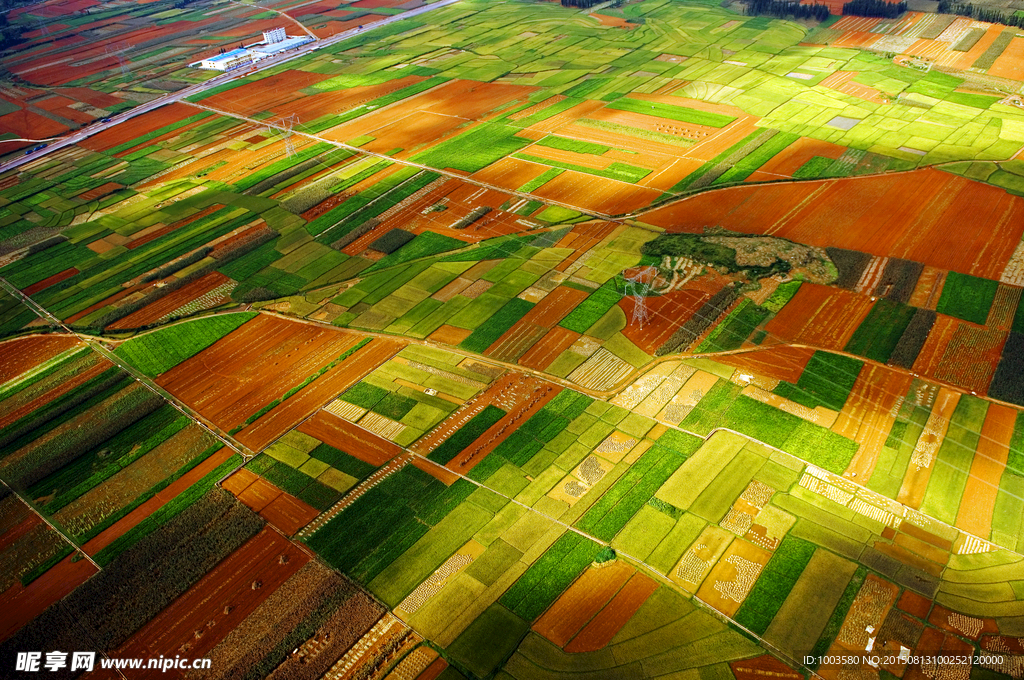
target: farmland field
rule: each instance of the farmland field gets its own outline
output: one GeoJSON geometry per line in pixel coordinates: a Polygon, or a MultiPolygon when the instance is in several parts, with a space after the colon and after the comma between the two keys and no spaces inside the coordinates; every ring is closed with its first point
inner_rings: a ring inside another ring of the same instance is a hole
{"type": "Polygon", "coordinates": [[[94,649],[97,677],[120,676],[113,659],[162,657],[172,677],[301,680],[856,680],[993,680],[1020,677],[1024,643],[1024,48],[1020,3],[779,3],[690,0],[356,0],[182,1],[10,0],[0,23],[0,528],[0,676],[32,675],[94,649]],[[818,658],[878,654],[839,667],[818,658]]]}

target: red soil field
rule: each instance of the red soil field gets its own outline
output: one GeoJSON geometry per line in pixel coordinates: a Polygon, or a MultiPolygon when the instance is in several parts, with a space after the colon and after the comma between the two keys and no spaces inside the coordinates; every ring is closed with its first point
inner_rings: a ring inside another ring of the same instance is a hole
{"type": "Polygon", "coordinates": [[[189,488],[230,458],[233,452],[230,448],[223,447],[132,511],[127,515],[83,545],[83,549],[89,556],[94,556],[121,536],[125,534],[167,503],[189,488]]]}
{"type": "Polygon", "coordinates": [[[826,349],[841,350],[871,309],[871,298],[848,291],[815,284],[804,283],[792,299],[765,327],[769,334],[766,344],[780,341],[798,344],[806,344],[826,349]]]}
{"type": "Polygon", "coordinates": [[[641,325],[632,319],[637,304],[632,296],[624,296],[618,304],[626,316],[627,324],[621,333],[648,354],[653,354],[657,348],[664,344],[675,331],[692,316],[710,296],[705,292],[685,289],[670,292],[664,295],[644,298],[644,306],[651,317],[641,325]]]}
{"type": "Polygon", "coordinates": [[[31,297],[40,291],[44,291],[54,284],[58,284],[65,279],[71,279],[79,271],[74,266],[72,268],[57,272],[50,277],[37,282],[27,288],[21,290],[22,292],[31,297]]]}
{"type": "MultiPolygon", "coordinates": [[[[907,469],[896,500],[912,508],[919,508],[923,500],[926,489],[936,462],[933,460],[931,465],[924,467],[911,463],[907,469]]],[[[951,417],[960,399],[960,394],[942,386],[939,391],[932,409],[932,417],[936,417],[939,429],[938,433],[929,433],[927,427],[921,437],[921,442],[928,444],[935,444],[936,448],[942,444],[951,417]]]]}
{"type": "Polygon", "coordinates": [[[896,605],[901,610],[911,614],[920,619],[926,619],[932,605],[932,601],[910,590],[905,590],[896,605]]]}
{"type": "Polygon", "coordinates": [[[84,559],[72,560],[80,556],[77,552],[67,557],[26,586],[16,583],[0,595],[0,609],[6,613],[0,623],[0,642],[4,641],[53,604],[60,600],[98,571],[92,563],[84,559]]]}
{"type": "Polygon", "coordinates": [[[1017,410],[991,402],[988,409],[962,498],[970,500],[961,503],[954,525],[964,531],[985,538],[990,534],[992,516],[1001,478],[1008,458],[1009,446],[1013,433],[1017,415],[1017,410]]]}
{"type": "MultiPolygon", "coordinates": [[[[400,340],[376,338],[343,361],[335,366],[244,429],[236,436],[237,440],[254,450],[260,450],[294,427],[309,415],[332,400],[400,351],[407,344],[400,340]]],[[[351,345],[355,345],[358,338],[352,337],[351,345]]]]}
{"type": "Polygon", "coordinates": [[[416,457],[411,460],[411,464],[415,467],[429,474],[443,483],[447,486],[449,486],[460,479],[460,476],[446,468],[426,459],[416,457]]]}
{"type": "Polygon", "coordinates": [[[957,328],[962,322],[957,319],[939,314],[913,366],[913,372],[923,375],[933,375],[939,366],[941,360],[957,328]]]}
{"type": "Polygon", "coordinates": [[[505,361],[514,361],[520,356],[535,342],[537,338],[524,347],[511,351],[502,350],[515,344],[515,339],[523,335],[525,331],[536,329],[540,337],[557,324],[573,309],[589,296],[586,292],[563,286],[559,286],[549,293],[522,318],[488,348],[485,353],[505,361]]]}
{"type": "Polygon", "coordinates": [[[23,108],[22,110],[0,116],[0,132],[9,132],[20,138],[33,139],[43,139],[59,135],[69,131],[68,127],[51,119],[23,108]]]}
{"type": "Polygon", "coordinates": [[[562,593],[533,626],[533,630],[560,647],[564,647],[575,634],[605,606],[635,572],[633,568],[627,564],[618,560],[595,567],[590,567],[562,593]]]}
{"type": "Polygon", "coordinates": [[[95,200],[121,189],[125,186],[115,182],[107,182],[100,186],[77,195],[77,198],[87,201],[95,200]]]}
{"type": "Polygon", "coordinates": [[[988,70],[988,74],[1001,77],[1009,78],[1015,80],[1024,80],[1024,40],[1019,37],[1014,37],[995,62],[988,70]]]}
{"type": "Polygon", "coordinates": [[[116,126],[93,135],[79,144],[84,148],[95,151],[104,151],[125,142],[129,141],[196,114],[197,110],[189,106],[178,103],[172,103],[128,120],[116,126]]]}
{"type": "Polygon", "coordinates": [[[545,172],[545,168],[541,165],[509,157],[506,157],[471,175],[473,179],[513,191],[526,184],[545,172]]]}
{"type": "Polygon", "coordinates": [[[898,257],[945,269],[998,280],[1024,231],[1024,200],[1001,189],[932,169],[926,169],[896,175],[815,181],[766,186],[748,186],[712,191],[645,214],[642,220],[674,232],[699,233],[705,226],[720,226],[739,232],[774,235],[809,245],[842,247],[885,257],[898,257]]]}
{"type": "Polygon", "coordinates": [[[630,213],[648,205],[661,195],[659,191],[574,171],[568,169],[532,193],[538,197],[559,203],[582,208],[591,212],[606,215],[618,215],[630,213]]]}
{"type": "MultiPolygon", "coordinates": [[[[493,110],[532,93],[536,88],[505,84],[458,80],[453,80],[429,91],[413,96],[383,110],[375,112],[334,128],[321,136],[326,139],[343,141],[371,133],[377,140],[361,147],[371,151],[385,153],[396,148],[405,149],[398,157],[407,157],[429,145],[434,145],[467,121],[480,119],[493,110]]],[[[458,134],[465,132],[470,128],[460,128],[458,134]]]]}
{"type": "Polygon", "coordinates": [[[903,372],[872,364],[865,364],[858,375],[854,385],[832,429],[836,433],[854,440],[861,446],[847,467],[846,475],[860,481],[870,478],[875,467],[877,456],[881,453],[893,424],[899,401],[910,387],[913,377],[903,372]]]}
{"type": "Polygon", "coordinates": [[[159,384],[223,429],[230,430],[244,422],[247,418],[336,359],[359,340],[359,335],[285,319],[262,313],[202,352],[168,371],[157,379],[159,384]]]}
{"type": "Polygon", "coordinates": [[[468,337],[472,332],[471,330],[458,328],[447,325],[442,325],[428,337],[430,340],[436,342],[452,346],[456,346],[468,337]]]}
{"type": "Polygon", "coordinates": [[[222,486],[236,496],[239,500],[280,530],[287,536],[291,536],[319,515],[319,511],[277,487],[268,481],[243,468],[223,483],[222,486]]]}
{"type": "Polygon", "coordinates": [[[118,320],[107,326],[110,330],[140,328],[155,323],[173,312],[230,280],[224,275],[219,272],[214,271],[198,279],[147,305],[141,309],[118,320]]]}
{"type": "Polygon", "coordinates": [[[436,680],[444,671],[448,667],[448,663],[443,658],[438,657],[419,675],[414,680],[436,680]]]}
{"type": "Polygon", "coordinates": [[[715,357],[715,361],[735,367],[741,370],[776,379],[796,383],[814,352],[812,348],[779,346],[745,352],[719,355],[715,357]]]}
{"type": "Polygon", "coordinates": [[[314,437],[327,444],[374,466],[382,465],[402,452],[401,447],[339,417],[321,410],[305,421],[297,428],[300,432],[314,437]]]}
{"type": "Polygon", "coordinates": [[[409,85],[422,81],[423,77],[408,77],[373,86],[357,87],[335,92],[325,92],[307,96],[302,95],[300,91],[332,76],[295,70],[288,70],[281,73],[266,77],[205,99],[203,105],[247,116],[266,110],[281,112],[279,108],[294,102],[304,108],[296,113],[302,121],[312,120],[327,111],[341,112],[409,85]],[[330,109],[320,109],[321,113],[315,114],[315,109],[306,109],[302,100],[307,98],[316,100],[321,105],[330,104],[330,109]]]}
{"type": "Polygon", "coordinates": [[[4,413],[0,414],[0,427],[5,427],[10,424],[64,395],[107,370],[113,365],[110,361],[94,354],[95,362],[92,366],[70,377],[45,393],[17,408],[12,408],[4,413]]]}
{"type": "MultiPolygon", "coordinates": [[[[266,528],[217,565],[187,591],[145,625],[118,650],[118,656],[152,657],[183,654],[199,659],[212,649],[264,600],[309,561],[310,557],[298,547],[272,529],[266,528]],[[194,634],[201,629],[202,636],[194,634]]],[[[161,671],[153,669],[137,674],[138,678],[169,677],[161,671]]]]}
{"type": "Polygon", "coordinates": [[[611,600],[565,647],[565,652],[574,653],[596,651],[605,647],[648,599],[658,587],[658,583],[641,572],[636,572],[611,600]]]}
{"type": "Polygon", "coordinates": [[[517,360],[520,365],[537,370],[542,371],[562,353],[566,350],[579,338],[580,334],[561,327],[557,325],[517,360]]]}
{"type": "MultiPolygon", "coordinates": [[[[477,439],[447,463],[446,468],[464,475],[481,461],[519,426],[524,423],[557,395],[562,390],[551,383],[543,382],[531,376],[524,376],[520,374],[505,374],[478,398],[477,405],[496,402],[507,411],[506,415],[480,435],[477,439]]],[[[439,432],[446,432],[450,430],[435,430],[439,432]]]]}
{"type": "Polygon", "coordinates": [[[801,137],[772,158],[759,168],[759,172],[782,177],[791,177],[802,166],[816,156],[836,159],[845,151],[843,147],[824,141],[805,137],[801,137]]]}
{"type": "Polygon", "coordinates": [[[7,382],[59,354],[80,345],[80,341],[76,337],[68,335],[40,335],[18,338],[0,343],[0,384],[7,382]]]}
{"type": "Polygon", "coordinates": [[[620,229],[621,225],[604,221],[582,223],[574,226],[554,247],[561,248],[570,248],[574,250],[573,254],[562,260],[555,268],[558,271],[564,272],[567,268],[587,251],[620,229]]]}
{"type": "Polygon", "coordinates": [[[622,18],[618,17],[609,16],[601,14],[589,14],[590,17],[597,20],[601,25],[627,29],[631,29],[636,28],[637,24],[631,23],[622,18]]]}
{"type": "Polygon", "coordinates": [[[961,322],[956,328],[937,367],[932,375],[936,379],[953,385],[965,390],[986,394],[1007,337],[1007,331],[997,328],[982,328],[966,322],[961,322]]]}

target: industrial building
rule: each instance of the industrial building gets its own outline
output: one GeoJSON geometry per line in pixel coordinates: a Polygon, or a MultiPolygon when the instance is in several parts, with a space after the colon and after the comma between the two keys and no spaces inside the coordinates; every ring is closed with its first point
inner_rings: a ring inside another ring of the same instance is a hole
{"type": "Polygon", "coordinates": [[[242,47],[189,64],[193,68],[227,71],[250,65],[261,60],[289,50],[297,48],[314,40],[311,36],[287,36],[283,27],[279,27],[263,32],[263,41],[242,47]]]}

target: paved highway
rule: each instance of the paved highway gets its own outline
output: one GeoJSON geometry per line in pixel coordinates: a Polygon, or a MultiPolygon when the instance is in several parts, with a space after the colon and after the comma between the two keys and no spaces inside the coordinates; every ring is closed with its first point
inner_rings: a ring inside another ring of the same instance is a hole
{"type": "Polygon", "coordinates": [[[76,144],[93,135],[140,115],[229,82],[301,57],[309,53],[335,44],[388,24],[422,14],[455,3],[459,0],[441,0],[434,3],[349,30],[324,39],[308,43],[294,50],[262,60],[251,67],[242,68],[220,74],[211,79],[138,105],[129,110],[112,116],[105,122],[99,121],[59,139],[42,149],[8,159],[0,165],[0,174],[31,162],[61,148],[76,144]]]}

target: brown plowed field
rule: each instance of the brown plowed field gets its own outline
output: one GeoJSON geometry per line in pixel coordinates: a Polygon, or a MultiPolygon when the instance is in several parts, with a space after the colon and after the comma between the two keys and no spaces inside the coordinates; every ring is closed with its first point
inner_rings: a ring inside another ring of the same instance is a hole
{"type": "MultiPolygon", "coordinates": [[[[332,76],[289,69],[281,72],[206,98],[202,102],[204,106],[230,111],[247,117],[265,110],[273,110],[277,106],[303,97],[299,90],[310,87],[332,76]]],[[[357,100],[362,96],[368,96],[367,101],[390,91],[387,87],[381,94],[373,94],[380,86],[375,87],[358,87],[345,90],[356,102],[346,107],[342,101],[335,102],[339,107],[332,110],[341,112],[362,102],[357,100]]],[[[394,89],[418,82],[423,78],[410,79],[405,78],[398,81],[391,81],[387,84],[408,81],[394,89]]]]}
{"type": "Polygon", "coordinates": [[[556,326],[528,350],[518,361],[520,365],[537,370],[542,371],[562,353],[567,349],[579,338],[580,334],[561,327],[556,326]]]}
{"type": "Polygon", "coordinates": [[[670,292],[664,295],[644,298],[644,305],[650,317],[641,324],[633,319],[636,303],[633,297],[625,296],[617,303],[626,315],[627,324],[622,332],[624,336],[648,354],[653,354],[655,350],[667,341],[675,331],[694,315],[710,296],[705,292],[685,289],[670,292]]]}
{"type": "Polygon", "coordinates": [[[22,109],[0,117],[0,132],[12,133],[20,138],[33,139],[42,139],[59,135],[69,131],[68,127],[56,121],[26,109],[22,109]]]}
{"type": "Polygon", "coordinates": [[[596,615],[612,598],[635,572],[634,568],[624,562],[617,560],[597,567],[590,567],[562,593],[533,626],[533,630],[560,647],[564,647],[574,635],[596,615]]]}
{"type": "Polygon", "coordinates": [[[803,371],[814,352],[812,348],[780,346],[746,352],[715,356],[716,361],[763,376],[793,383],[798,381],[803,371]]]}
{"type": "Polygon", "coordinates": [[[223,481],[221,486],[270,523],[281,529],[286,536],[294,536],[297,531],[317,517],[319,511],[272,484],[262,477],[243,468],[223,481]]]}
{"type": "Polygon", "coordinates": [[[282,491],[280,495],[268,504],[259,514],[288,536],[292,536],[320,514],[319,511],[291,495],[282,491]]]}
{"type": "MultiPolygon", "coordinates": [[[[478,398],[477,405],[496,404],[508,413],[485,431],[472,443],[448,462],[446,467],[453,471],[464,475],[482,460],[514,431],[553,399],[562,390],[553,384],[541,381],[535,377],[518,374],[505,374],[478,398]]],[[[441,433],[450,430],[436,430],[441,433]]]]}
{"type": "Polygon", "coordinates": [[[586,252],[615,232],[622,225],[600,221],[588,222],[577,225],[554,246],[560,248],[573,248],[573,254],[564,259],[554,268],[558,271],[563,272],[574,262],[586,252]]]}
{"type": "Polygon", "coordinates": [[[541,165],[509,157],[505,157],[470,176],[475,180],[501,187],[513,191],[526,184],[545,172],[545,168],[541,165]]]}
{"type": "Polygon", "coordinates": [[[741,587],[738,593],[729,585],[742,579],[742,573],[737,570],[737,565],[748,567],[746,563],[750,562],[763,567],[771,556],[770,552],[741,539],[735,539],[729,545],[725,552],[708,574],[698,591],[700,599],[725,615],[732,617],[750,591],[743,593],[741,587]]]}
{"type": "Polygon", "coordinates": [[[959,400],[960,394],[942,386],[939,391],[929,419],[917,445],[919,448],[923,444],[932,446],[934,450],[930,466],[924,467],[915,464],[912,459],[909,464],[896,500],[909,507],[916,509],[920,507],[933,469],[937,463],[937,452],[942,443],[948,428],[950,419],[959,400]]]}
{"type": "Polygon", "coordinates": [[[305,421],[298,427],[299,431],[314,437],[327,444],[374,466],[382,465],[403,451],[400,447],[348,421],[321,410],[305,421]]]}
{"type": "Polygon", "coordinates": [[[123,143],[127,140],[134,139],[196,114],[197,109],[180,103],[172,103],[128,120],[114,127],[91,136],[78,144],[84,148],[96,151],[103,151],[123,143]]]}
{"type": "Polygon", "coordinates": [[[839,157],[844,151],[843,147],[825,141],[802,137],[795,142],[791,144],[759,168],[761,172],[782,177],[791,177],[802,166],[816,156],[835,159],[839,157]]]}
{"type": "Polygon", "coordinates": [[[351,333],[261,314],[199,354],[173,368],[158,378],[159,384],[223,429],[230,430],[244,422],[248,416],[258,411],[330,363],[358,341],[359,337],[351,333]]]}
{"type": "MultiPolygon", "coordinates": [[[[0,415],[0,427],[4,427],[27,415],[67,393],[102,373],[114,364],[104,358],[97,358],[94,364],[70,377],[44,393],[26,403],[11,409],[0,415]]],[[[18,395],[14,395],[13,399],[17,399],[18,395]]]]}
{"type": "Polygon", "coordinates": [[[0,344],[0,385],[13,379],[63,352],[80,345],[79,339],[69,335],[41,335],[13,339],[0,344]]]}
{"type": "Polygon", "coordinates": [[[962,322],[957,319],[939,314],[924,344],[913,365],[913,371],[918,374],[930,376],[935,373],[957,328],[962,322]]]}
{"type": "Polygon", "coordinates": [[[675,232],[699,232],[706,226],[720,226],[740,232],[774,235],[817,247],[833,246],[865,252],[884,257],[899,257],[946,269],[998,280],[1024,231],[1024,199],[1006,193],[1001,189],[932,169],[894,175],[793,183],[774,186],[746,186],[708,192],[646,214],[642,220],[675,232]]]}
{"type": "MultiPolygon", "coordinates": [[[[573,309],[588,297],[587,293],[577,289],[560,286],[549,293],[514,325],[488,348],[485,353],[489,355],[496,355],[505,344],[522,334],[523,329],[527,327],[542,329],[541,336],[549,329],[555,326],[573,309]]],[[[503,355],[503,361],[514,361],[528,349],[529,345],[523,351],[511,356],[503,355]]]]}
{"type": "Polygon", "coordinates": [[[882,451],[895,418],[897,404],[909,388],[913,378],[906,373],[873,364],[866,364],[858,375],[854,385],[832,429],[836,433],[856,441],[860,447],[846,470],[846,475],[859,480],[869,479],[874,469],[878,454],[882,451]]]}
{"type": "Polygon", "coordinates": [[[30,296],[51,286],[59,282],[69,278],[79,273],[77,268],[72,267],[46,278],[31,285],[22,290],[25,295],[30,296]]]}
{"type": "MultiPolygon", "coordinates": [[[[383,153],[396,148],[405,148],[404,156],[413,153],[412,148],[439,142],[442,136],[469,120],[479,120],[489,112],[515,100],[525,98],[538,88],[496,83],[483,83],[465,80],[453,80],[434,89],[414,96],[334,128],[322,135],[325,139],[346,140],[368,134],[378,138],[362,148],[383,153]]],[[[459,132],[464,132],[469,128],[462,128],[459,132]]]]}
{"type": "Polygon", "coordinates": [[[932,375],[938,380],[946,382],[969,391],[986,394],[1007,338],[1007,331],[996,328],[981,328],[967,322],[961,322],[956,328],[937,367],[932,375]]]}
{"type": "Polygon", "coordinates": [[[430,340],[436,342],[452,346],[457,346],[469,336],[472,332],[471,330],[458,328],[447,325],[442,325],[429,336],[430,340]]]}
{"type": "Polygon", "coordinates": [[[0,594],[0,609],[6,613],[0,622],[0,642],[4,641],[53,604],[63,598],[97,572],[96,567],[86,559],[71,560],[79,555],[75,553],[67,557],[30,583],[27,587],[17,583],[0,594]]]}
{"type": "Polygon", "coordinates": [[[1024,39],[1015,36],[987,72],[988,74],[1020,81],[1024,79],[1024,39]]]}
{"type": "Polygon", "coordinates": [[[94,556],[121,536],[125,534],[167,503],[189,488],[230,458],[234,451],[225,446],[213,454],[132,511],[127,515],[83,545],[83,549],[89,556],[94,556]]]}
{"type": "Polygon", "coordinates": [[[925,266],[917,282],[908,302],[912,306],[934,310],[939,299],[945,275],[944,271],[934,267],[925,266]]]}
{"type": "Polygon", "coordinates": [[[224,275],[219,272],[214,271],[198,279],[147,305],[141,309],[118,320],[106,327],[111,330],[140,328],[155,323],[173,312],[230,280],[224,275]]]}
{"type": "Polygon", "coordinates": [[[576,653],[594,651],[604,648],[621,629],[635,614],[659,586],[657,582],[640,572],[636,572],[610,601],[565,647],[565,652],[576,653]]]}
{"type": "Polygon", "coordinates": [[[574,171],[568,169],[532,193],[538,197],[599,213],[610,215],[617,215],[630,213],[648,205],[661,195],[659,191],[574,171]]]}
{"type": "Polygon", "coordinates": [[[992,403],[988,408],[981,435],[962,497],[969,500],[960,504],[955,526],[969,533],[985,538],[989,537],[992,516],[1001,478],[1008,458],[1009,446],[1013,434],[1017,413],[1015,409],[992,403]]]}
{"type": "MultiPolygon", "coordinates": [[[[237,434],[237,440],[254,450],[261,450],[307,417],[353,385],[390,358],[406,345],[400,340],[376,338],[345,360],[332,368],[237,434]]],[[[353,336],[351,346],[358,339],[353,336]]]]}
{"type": "Polygon", "coordinates": [[[842,350],[872,307],[871,298],[848,291],[805,282],[790,301],[764,328],[770,334],[765,344],[779,341],[816,346],[825,349],[842,350]]]}
{"type": "MultiPolygon", "coordinates": [[[[290,577],[310,560],[308,555],[274,530],[266,528],[222,561],[187,591],[152,619],[118,650],[118,656],[152,657],[181,654],[199,658],[212,649],[254,609],[290,577]]],[[[150,670],[134,676],[140,678],[169,677],[158,670],[150,670]]]]}

